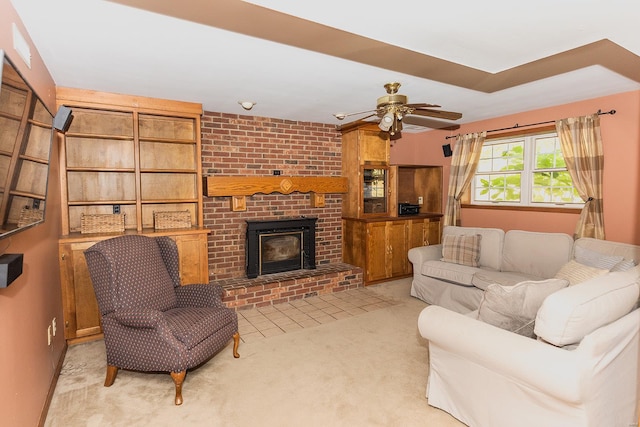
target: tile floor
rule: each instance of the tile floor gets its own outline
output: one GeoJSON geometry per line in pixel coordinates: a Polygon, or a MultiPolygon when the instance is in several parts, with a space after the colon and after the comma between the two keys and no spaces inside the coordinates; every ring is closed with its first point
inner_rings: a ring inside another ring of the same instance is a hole
{"type": "Polygon", "coordinates": [[[264,307],[244,310],[238,310],[239,331],[242,341],[246,342],[318,325],[398,304],[393,300],[364,287],[351,290],[343,291],[331,294],[315,296],[286,303],[276,304],[264,307]]]}

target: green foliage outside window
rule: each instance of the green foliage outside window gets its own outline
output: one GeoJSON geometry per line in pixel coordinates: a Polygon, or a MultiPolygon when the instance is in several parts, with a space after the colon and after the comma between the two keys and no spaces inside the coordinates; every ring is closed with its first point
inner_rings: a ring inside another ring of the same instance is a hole
{"type": "Polygon", "coordinates": [[[567,170],[558,139],[555,135],[522,137],[493,144],[487,144],[483,147],[481,156],[474,180],[473,200],[477,202],[493,202],[518,203],[526,205],[540,203],[558,204],[575,203],[583,203],[573,185],[571,177],[567,170]],[[528,146],[533,143],[533,147],[528,146]]]}

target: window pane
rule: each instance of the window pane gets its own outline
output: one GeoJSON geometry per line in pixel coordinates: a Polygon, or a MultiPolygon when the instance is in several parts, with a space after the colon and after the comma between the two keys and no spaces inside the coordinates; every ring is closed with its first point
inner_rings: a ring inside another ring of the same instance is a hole
{"type": "Polygon", "coordinates": [[[545,169],[566,168],[559,141],[557,137],[544,137],[535,139],[535,169],[545,169]]]}
{"type": "Polygon", "coordinates": [[[577,192],[573,187],[571,179],[568,172],[564,171],[558,172],[548,172],[534,173],[534,184],[532,190],[532,202],[537,203],[583,203],[577,192]]]}
{"type": "Polygon", "coordinates": [[[474,179],[474,199],[480,201],[502,201],[511,202],[520,200],[520,186],[521,178],[520,174],[491,174],[489,175],[476,176],[474,179]]]}

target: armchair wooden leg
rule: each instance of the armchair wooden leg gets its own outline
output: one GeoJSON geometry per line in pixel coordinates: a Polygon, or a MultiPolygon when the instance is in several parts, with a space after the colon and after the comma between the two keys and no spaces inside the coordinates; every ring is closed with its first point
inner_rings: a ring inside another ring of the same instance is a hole
{"type": "Polygon", "coordinates": [[[175,399],[175,405],[180,405],[183,403],[182,392],[182,385],[186,375],[186,370],[179,372],[171,372],[170,374],[175,384],[175,392],[176,390],[175,399]]]}
{"type": "Polygon", "coordinates": [[[115,366],[109,365],[107,365],[106,379],[105,380],[104,386],[106,387],[110,387],[114,382],[116,378],[118,371],[119,368],[115,366]]]}
{"type": "Polygon", "coordinates": [[[238,350],[239,343],[240,339],[240,335],[239,332],[236,332],[233,336],[234,341],[233,350],[233,354],[234,358],[239,358],[240,356],[237,350],[238,350]]]}

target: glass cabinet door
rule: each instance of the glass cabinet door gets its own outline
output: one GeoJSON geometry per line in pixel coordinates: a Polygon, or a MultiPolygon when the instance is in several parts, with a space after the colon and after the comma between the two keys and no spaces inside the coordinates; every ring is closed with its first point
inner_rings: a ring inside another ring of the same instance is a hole
{"type": "Polygon", "coordinates": [[[364,197],[363,210],[364,214],[387,214],[387,179],[388,173],[386,168],[382,167],[364,167],[362,177],[363,175],[363,199],[364,197]]]}

